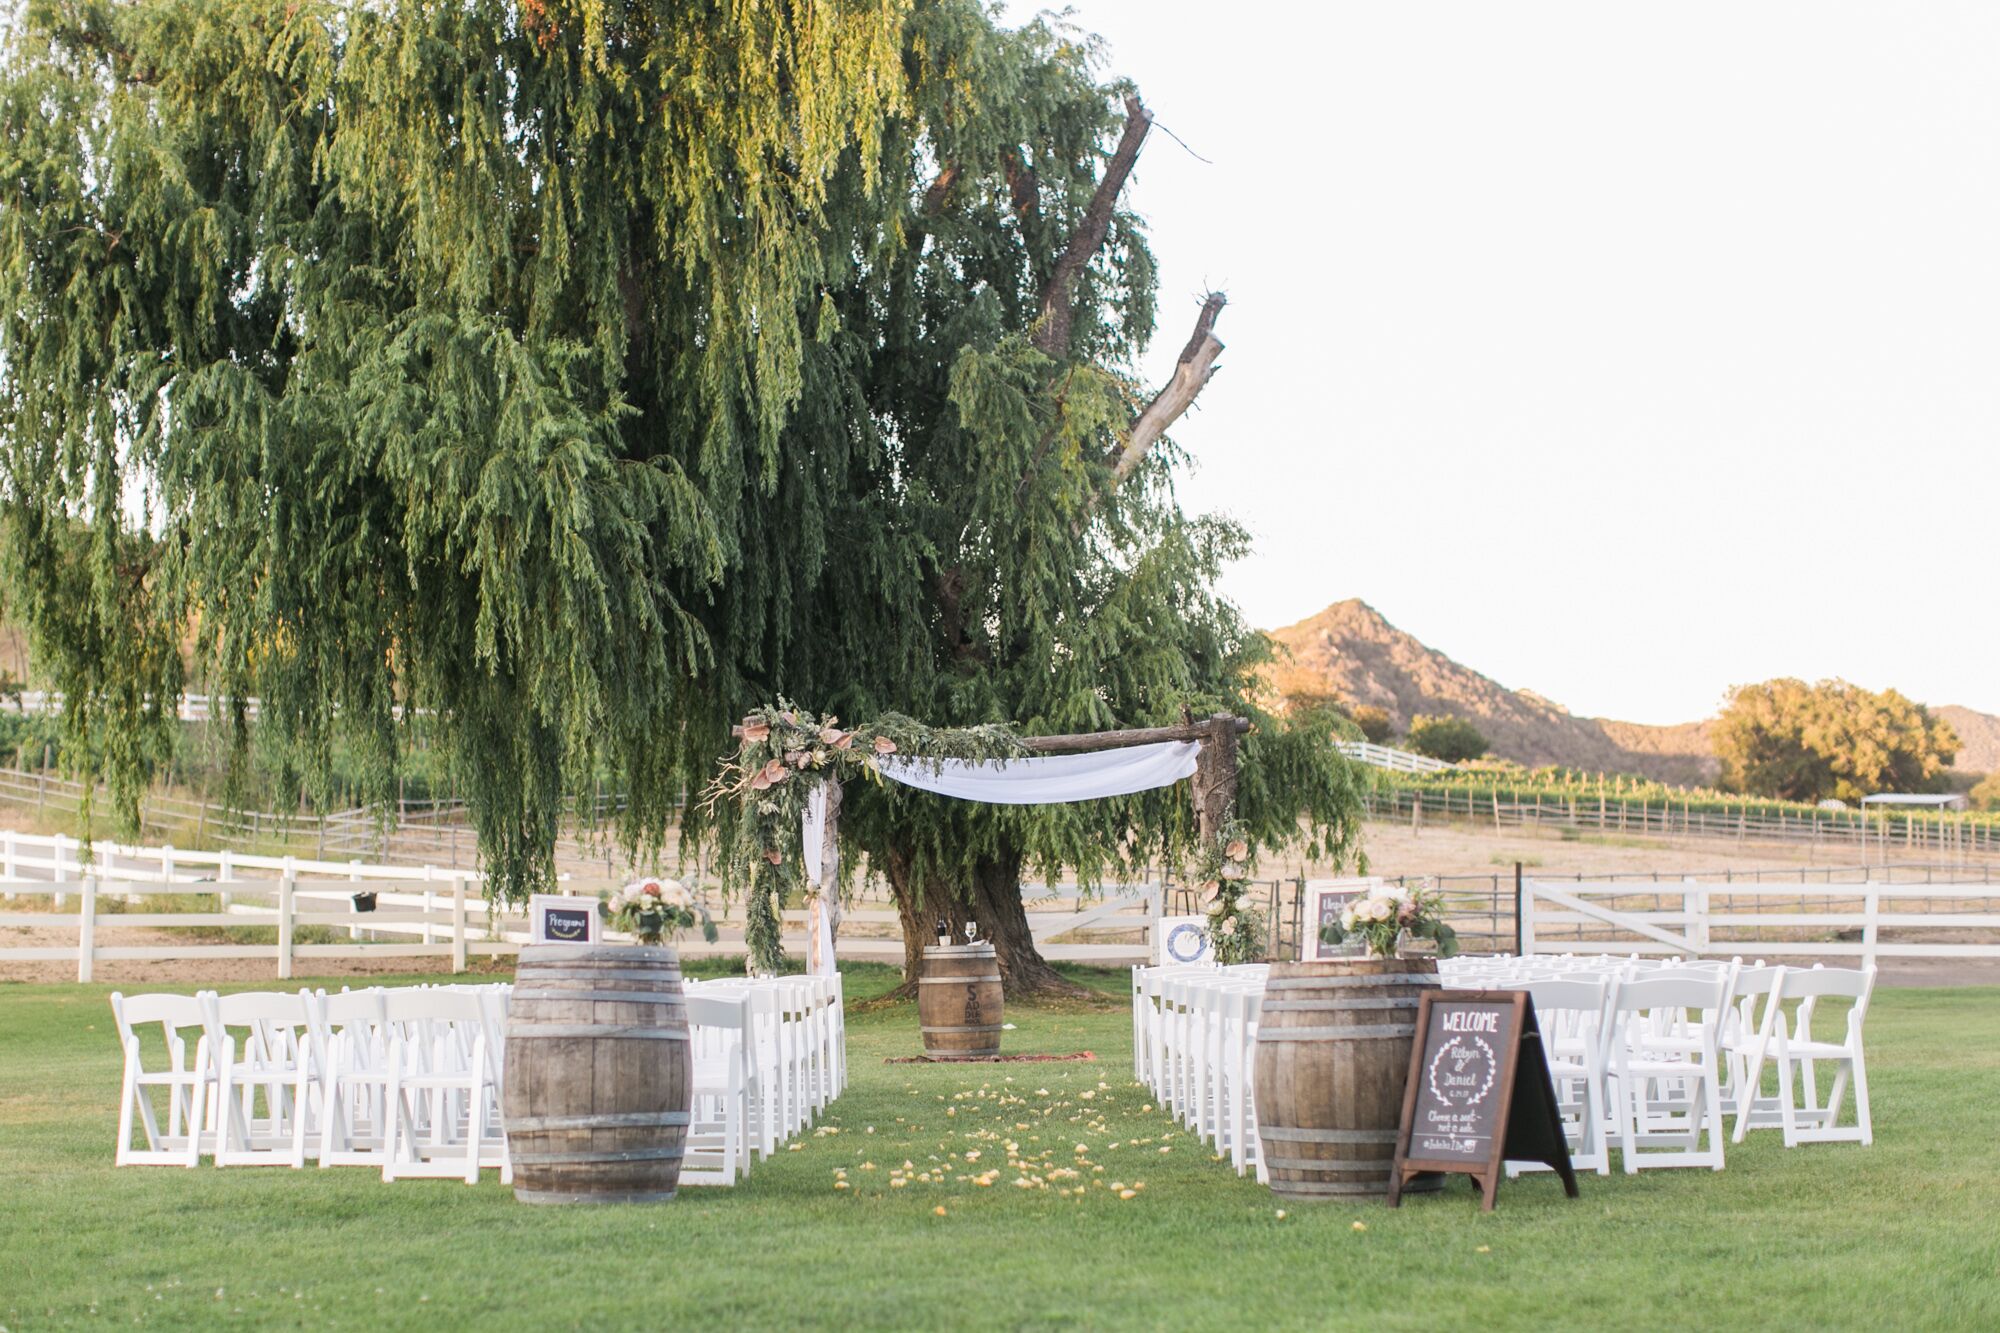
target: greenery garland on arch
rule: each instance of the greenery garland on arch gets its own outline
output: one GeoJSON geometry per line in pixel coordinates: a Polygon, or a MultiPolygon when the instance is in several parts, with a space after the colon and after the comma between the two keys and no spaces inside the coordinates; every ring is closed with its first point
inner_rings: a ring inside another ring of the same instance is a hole
{"type": "Polygon", "coordinates": [[[1244,901],[1252,862],[1252,843],[1242,822],[1232,817],[1199,851],[1194,878],[1200,892],[1210,895],[1205,924],[1214,958],[1219,964],[1232,965],[1257,961],[1263,953],[1263,917],[1244,901]]]}
{"type": "Polygon", "coordinates": [[[815,788],[828,779],[837,782],[858,776],[881,783],[877,759],[895,753],[922,761],[1007,759],[1027,756],[1029,749],[1010,728],[996,723],[962,728],[934,728],[892,712],[866,725],[842,729],[836,716],[817,716],[781,700],[747,715],[738,727],[739,749],[725,760],[703,796],[703,809],[714,818],[723,880],[746,893],[746,942],[753,971],[774,973],[783,962],[778,911],[788,891],[816,892],[804,879],[800,842],[803,816],[815,788]]]}

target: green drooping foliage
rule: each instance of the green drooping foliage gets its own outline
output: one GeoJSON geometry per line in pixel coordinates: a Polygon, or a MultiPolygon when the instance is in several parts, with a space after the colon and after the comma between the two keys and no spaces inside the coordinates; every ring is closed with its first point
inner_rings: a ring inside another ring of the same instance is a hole
{"type": "Polygon", "coordinates": [[[823,290],[893,205],[876,166],[908,94],[901,0],[707,7],[594,0],[270,4],[252,0],[34,0],[9,51],[0,96],[0,425],[7,544],[38,659],[66,697],[67,753],[99,755],[128,828],[189,659],[216,693],[261,699],[263,724],[292,750],[294,778],[323,805],[334,734],[370,747],[373,797],[392,791],[399,715],[435,725],[471,804],[496,891],[515,898],[545,881],[565,801],[607,772],[630,793],[620,830],[630,841],[658,837],[726,717],[696,679],[782,629],[786,601],[817,571],[820,503],[780,436],[801,395],[823,290]],[[724,626],[703,617],[726,570],[739,618],[724,626]]]}
{"type": "Polygon", "coordinates": [[[1812,684],[1789,678],[1733,688],[1715,728],[1713,743],[1722,767],[1722,785],[1728,790],[1801,802],[1835,798],[1850,802],[1877,792],[1925,792],[1940,789],[1941,776],[1960,750],[1958,738],[1949,724],[1894,690],[1874,692],[1837,680],[1812,684]]]}
{"type": "MultiPolygon", "coordinates": [[[[0,83],[0,479],[37,652],[71,702],[67,725],[117,737],[104,762],[129,817],[159,744],[156,709],[180,689],[183,652],[212,691],[260,699],[307,799],[325,801],[332,743],[366,746],[376,796],[387,796],[410,727],[428,727],[472,806],[493,888],[511,897],[540,886],[563,812],[598,779],[629,793],[618,834],[645,846],[731,746],[729,723],[780,696],[860,720],[899,714],[942,729],[1009,724],[1022,735],[1171,723],[1225,709],[1250,715],[1237,812],[1252,840],[1341,859],[1355,853],[1359,787],[1322,728],[1288,725],[1256,704],[1255,675],[1269,648],[1214,587],[1247,538],[1234,524],[1181,511],[1170,442],[1115,467],[1145,395],[1134,366],[1154,327],[1154,267],[1137,220],[1101,188],[1137,115],[1089,38],[1047,19],[1008,31],[972,0],[838,0],[701,7],[602,0],[259,4],[246,0],[34,0],[0,83]]],[[[1018,919],[1021,870],[1070,868],[1088,879],[1191,857],[1195,826],[1184,790],[1048,809],[991,810],[868,786],[844,812],[842,835],[914,905],[940,894],[1018,919]]]]}
{"type": "Polygon", "coordinates": [[[1417,715],[1412,720],[1405,744],[1412,752],[1451,763],[1457,763],[1479,758],[1485,754],[1489,745],[1487,738],[1470,722],[1459,717],[1417,715]]]}
{"type": "MultiPolygon", "coordinates": [[[[807,359],[813,386],[786,433],[805,457],[845,456],[857,435],[870,443],[843,480],[854,490],[849,520],[829,525],[829,579],[795,646],[768,668],[765,699],[781,694],[854,719],[896,712],[945,728],[1008,722],[1023,736],[1166,724],[1224,709],[1253,716],[1237,810],[1252,838],[1267,847],[1310,839],[1317,854],[1354,854],[1359,790],[1322,729],[1290,728],[1255,702],[1255,674],[1270,650],[1214,590],[1221,567],[1247,547],[1235,524],[1184,514],[1172,491],[1180,455],[1164,444],[1121,480],[1112,463],[1145,396],[1133,366],[1154,325],[1153,264],[1134,216],[1113,210],[1101,246],[1077,276],[1067,340],[1048,338],[1047,297],[1068,241],[1086,226],[1128,90],[1096,81],[1094,44],[1043,22],[1006,33],[950,5],[919,5],[911,29],[913,118],[902,124],[900,246],[887,264],[860,264],[828,292],[829,317],[807,359]]],[[[1185,788],[1071,806],[991,809],[895,788],[865,787],[844,808],[842,834],[895,884],[911,941],[929,934],[924,914],[967,907],[999,946],[1011,986],[1020,978],[1009,944],[1030,956],[1017,892],[1024,869],[1096,881],[1158,865],[1185,866],[1197,848],[1185,788]]]]}

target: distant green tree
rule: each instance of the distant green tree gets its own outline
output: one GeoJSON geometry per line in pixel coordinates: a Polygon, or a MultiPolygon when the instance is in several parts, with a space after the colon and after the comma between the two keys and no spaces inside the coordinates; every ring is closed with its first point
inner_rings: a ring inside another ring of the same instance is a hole
{"type": "Polygon", "coordinates": [[[1937,790],[1961,745],[1951,725],[1893,689],[1876,693],[1837,679],[1811,684],[1789,677],[1733,688],[1712,737],[1725,789],[1777,799],[1815,801],[1830,798],[1852,801],[1876,792],[1937,790]]]}
{"type": "Polygon", "coordinates": [[[1377,744],[1385,744],[1394,734],[1394,723],[1390,715],[1382,708],[1370,706],[1360,706],[1351,710],[1349,716],[1362,733],[1367,741],[1377,744]]]}
{"type": "Polygon", "coordinates": [[[1405,747],[1416,753],[1453,763],[1476,759],[1485,754],[1489,745],[1487,738],[1468,721],[1458,717],[1417,715],[1413,720],[1405,741],[1405,747]]]}
{"type": "Polygon", "coordinates": [[[2000,771],[1988,775],[1969,791],[1969,799],[1974,808],[1991,811],[2000,811],[2000,771]]]}

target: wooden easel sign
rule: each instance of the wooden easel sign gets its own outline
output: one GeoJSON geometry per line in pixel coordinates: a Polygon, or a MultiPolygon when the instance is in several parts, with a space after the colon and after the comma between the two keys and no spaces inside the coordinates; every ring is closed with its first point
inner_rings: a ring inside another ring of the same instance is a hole
{"type": "Polygon", "coordinates": [[[1569,1198],[1579,1196],[1562,1121],[1530,997],[1524,991],[1431,991],[1421,995],[1387,1204],[1398,1207],[1403,1188],[1415,1175],[1432,1172],[1469,1174],[1482,1192],[1482,1210],[1492,1211],[1506,1160],[1547,1164],[1560,1175],[1569,1198]]]}

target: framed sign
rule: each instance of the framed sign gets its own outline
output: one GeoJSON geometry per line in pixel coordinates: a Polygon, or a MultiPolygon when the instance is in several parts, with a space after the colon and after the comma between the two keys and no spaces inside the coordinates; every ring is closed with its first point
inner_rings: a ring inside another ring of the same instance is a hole
{"type": "Polygon", "coordinates": [[[1363,896],[1382,884],[1380,877],[1307,881],[1302,916],[1305,924],[1300,941],[1300,961],[1325,961],[1342,957],[1339,945],[1323,942],[1321,932],[1329,925],[1337,924],[1342,910],[1348,902],[1363,896]]]}
{"type": "Polygon", "coordinates": [[[530,898],[530,942],[536,944],[563,943],[597,943],[599,922],[596,899],[574,896],[537,894],[530,898]]]}
{"type": "Polygon", "coordinates": [[[1398,1207],[1402,1190],[1412,1177],[1425,1172],[1468,1173],[1481,1190],[1483,1210],[1492,1211],[1506,1160],[1543,1163],[1557,1171],[1570,1198],[1579,1195],[1563,1127],[1530,996],[1522,991],[1428,991],[1421,996],[1387,1203],[1398,1207]]]}
{"type": "Polygon", "coordinates": [[[1156,965],[1196,963],[1212,961],[1212,951],[1206,928],[1206,917],[1198,916],[1163,916],[1156,921],[1156,965]]]}

